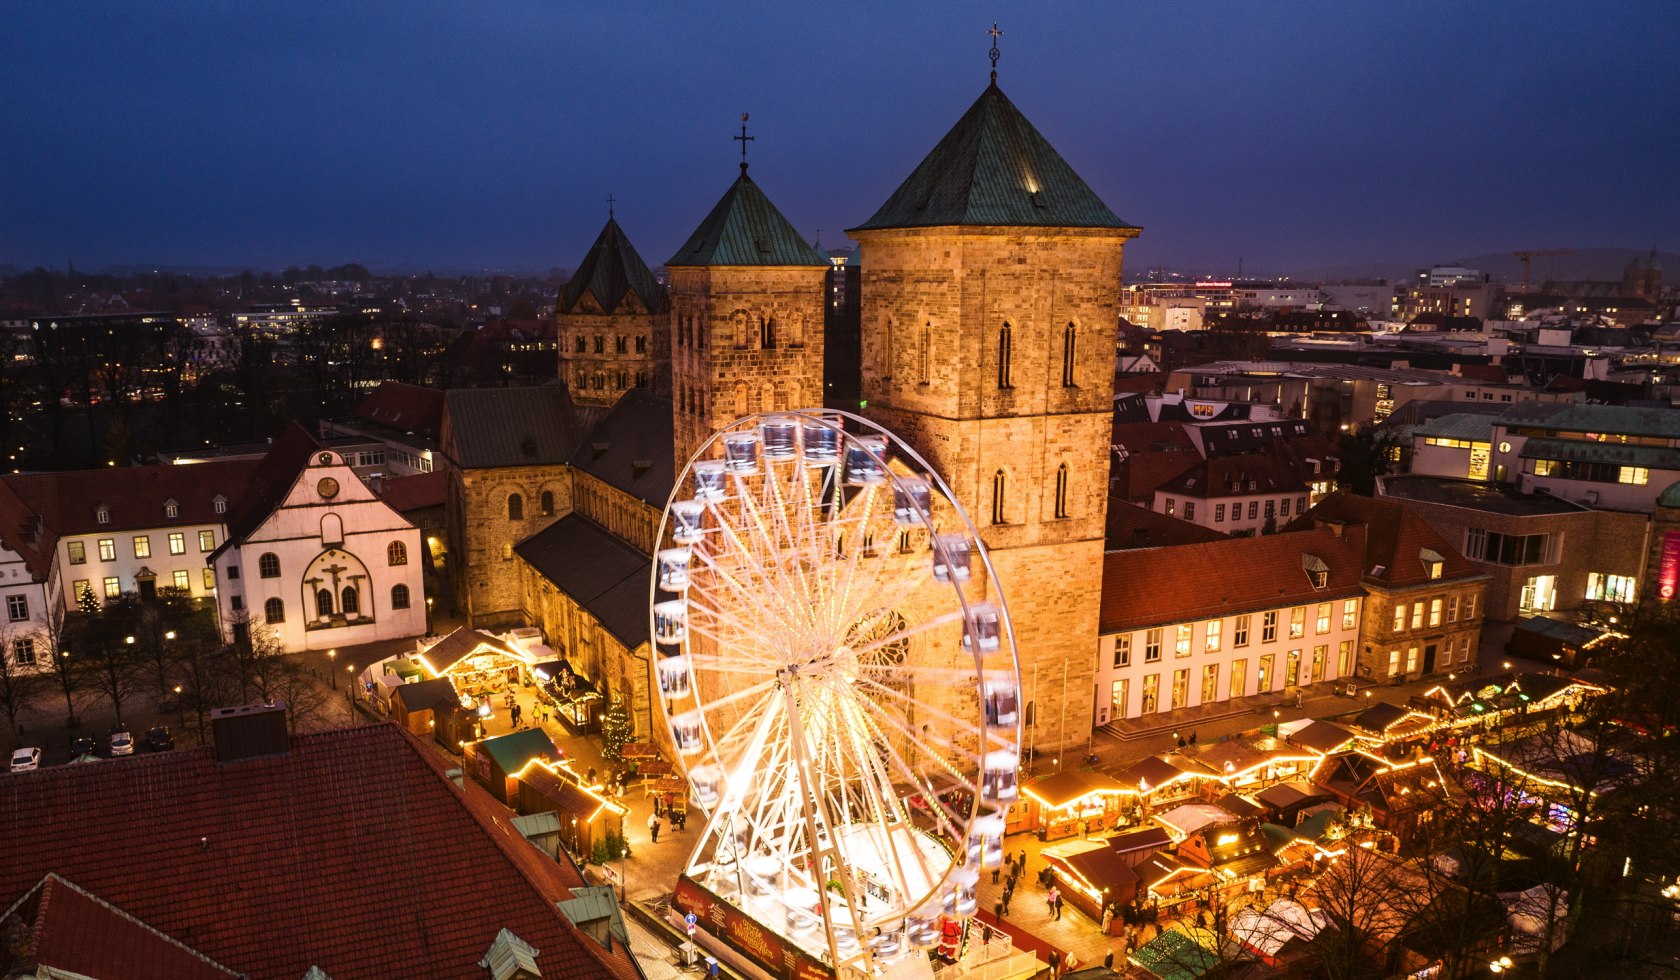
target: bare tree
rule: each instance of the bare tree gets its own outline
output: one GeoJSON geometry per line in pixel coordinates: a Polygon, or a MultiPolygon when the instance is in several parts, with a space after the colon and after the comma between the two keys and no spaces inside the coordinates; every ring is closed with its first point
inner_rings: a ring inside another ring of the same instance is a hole
{"type": "Polygon", "coordinates": [[[67,715],[66,727],[75,727],[79,722],[76,713],[76,694],[86,686],[86,675],[82,659],[74,655],[71,648],[72,640],[81,633],[79,620],[71,618],[57,603],[48,603],[43,621],[36,635],[50,666],[50,674],[61,690],[65,699],[67,715]]]}
{"type": "Polygon", "coordinates": [[[231,648],[221,643],[219,637],[201,632],[195,632],[180,638],[178,665],[181,681],[181,695],[183,711],[189,704],[196,715],[196,731],[201,742],[205,736],[205,720],[209,710],[233,702],[237,686],[231,648]]]}
{"type": "Polygon", "coordinates": [[[300,660],[290,656],[273,658],[269,663],[270,686],[273,696],[285,702],[291,730],[297,732],[308,727],[310,723],[321,717],[333,696],[300,660]]]}
{"type": "Polygon", "coordinates": [[[123,707],[141,689],[141,662],[133,644],[114,637],[90,644],[88,673],[90,684],[111,703],[118,727],[125,726],[123,707]]]}
{"type": "Polygon", "coordinates": [[[22,636],[19,631],[8,625],[0,627],[0,713],[5,716],[7,726],[16,734],[22,734],[21,715],[45,678],[34,666],[19,664],[14,647],[19,641],[28,640],[32,646],[35,638],[22,636]]]}

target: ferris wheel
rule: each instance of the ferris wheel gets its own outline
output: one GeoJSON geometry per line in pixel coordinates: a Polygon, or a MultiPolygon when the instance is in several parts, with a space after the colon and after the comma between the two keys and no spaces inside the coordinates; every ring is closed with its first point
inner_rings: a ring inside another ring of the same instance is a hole
{"type": "Polygon", "coordinates": [[[869,421],[845,413],[810,410],[748,417],[713,435],[679,475],[660,529],[650,603],[661,701],[695,803],[708,814],[685,876],[846,976],[926,972],[926,950],[975,909],[979,869],[1003,862],[1004,811],[1015,796],[1020,738],[1019,671],[1007,608],[976,530],[941,479],[914,451],[869,421]]]}

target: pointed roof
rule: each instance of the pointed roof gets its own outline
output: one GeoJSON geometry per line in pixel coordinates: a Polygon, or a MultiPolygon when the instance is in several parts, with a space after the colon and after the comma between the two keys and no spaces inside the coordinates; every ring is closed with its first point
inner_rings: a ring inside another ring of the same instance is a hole
{"type": "Polygon", "coordinates": [[[609,219],[574,275],[561,290],[560,313],[573,313],[585,293],[591,295],[604,313],[612,314],[629,293],[635,292],[648,312],[659,313],[667,308],[666,293],[614,218],[609,219]]]}
{"type": "Polygon", "coordinates": [[[805,241],[744,170],[740,176],[678,251],[665,264],[674,267],[734,266],[830,266],[830,261],[805,241]]]}
{"type": "Polygon", "coordinates": [[[1134,229],[1111,211],[993,82],[878,211],[857,230],[960,225],[985,226],[1071,227],[1134,229]]]}

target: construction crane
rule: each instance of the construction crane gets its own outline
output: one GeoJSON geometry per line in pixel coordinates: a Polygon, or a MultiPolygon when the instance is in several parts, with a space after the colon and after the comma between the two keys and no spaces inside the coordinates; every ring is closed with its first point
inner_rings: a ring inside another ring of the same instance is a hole
{"type": "Polygon", "coordinates": [[[1537,250],[1515,251],[1510,254],[1522,261],[1523,272],[1522,279],[1522,292],[1527,293],[1530,287],[1530,265],[1532,257],[1548,257],[1572,254],[1573,249],[1551,249],[1549,250],[1537,250]]]}

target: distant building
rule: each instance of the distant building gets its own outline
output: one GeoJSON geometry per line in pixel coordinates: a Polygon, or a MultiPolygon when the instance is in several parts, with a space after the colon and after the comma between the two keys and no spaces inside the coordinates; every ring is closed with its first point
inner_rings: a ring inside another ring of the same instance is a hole
{"type": "Polygon", "coordinates": [[[1308,508],[1310,488],[1291,468],[1267,455],[1212,456],[1155,489],[1153,496],[1153,511],[1236,537],[1251,536],[1266,531],[1274,531],[1308,508]]]}

